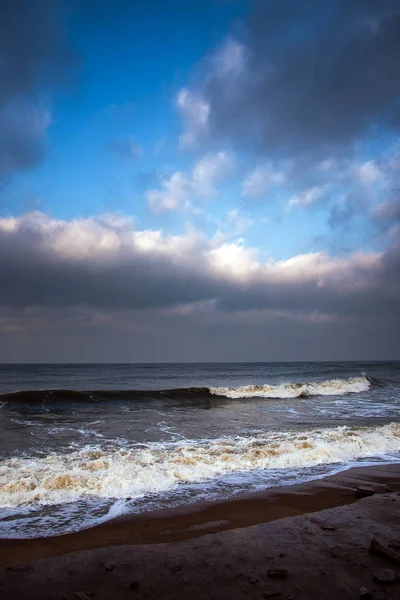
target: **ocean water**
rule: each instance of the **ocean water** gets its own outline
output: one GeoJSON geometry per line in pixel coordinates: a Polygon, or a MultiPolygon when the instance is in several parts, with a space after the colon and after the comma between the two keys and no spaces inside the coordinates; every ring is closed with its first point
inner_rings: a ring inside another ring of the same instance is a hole
{"type": "Polygon", "coordinates": [[[138,512],[210,499],[227,498],[272,486],[314,479],[352,466],[400,460],[400,362],[348,363],[292,363],[97,365],[0,365],[0,537],[32,537],[60,534],[81,529],[123,513],[138,512]]]}

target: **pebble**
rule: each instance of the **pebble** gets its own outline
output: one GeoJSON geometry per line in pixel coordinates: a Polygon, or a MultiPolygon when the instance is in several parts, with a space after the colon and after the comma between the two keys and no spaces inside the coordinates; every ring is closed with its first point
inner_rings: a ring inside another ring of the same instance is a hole
{"type": "Polygon", "coordinates": [[[379,583],[392,583],[396,581],[397,579],[396,575],[394,571],[390,569],[382,569],[384,570],[375,571],[373,574],[373,579],[379,583]]]}

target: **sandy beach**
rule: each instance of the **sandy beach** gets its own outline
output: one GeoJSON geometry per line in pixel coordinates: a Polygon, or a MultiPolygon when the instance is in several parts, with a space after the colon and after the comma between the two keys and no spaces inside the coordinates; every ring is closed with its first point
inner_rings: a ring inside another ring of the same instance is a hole
{"type": "Polygon", "coordinates": [[[3,598],[143,598],[280,598],[284,599],[363,598],[400,598],[400,465],[387,465],[353,469],[302,485],[268,489],[263,493],[230,501],[191,506],[177,510],[120,518],[76,534],[32,540],[2,540],[0,544],[1,580],[0,590],[3,598]],[[384,547],[383,554],[372,554],[369,549],[373,537],[384,547]]]}

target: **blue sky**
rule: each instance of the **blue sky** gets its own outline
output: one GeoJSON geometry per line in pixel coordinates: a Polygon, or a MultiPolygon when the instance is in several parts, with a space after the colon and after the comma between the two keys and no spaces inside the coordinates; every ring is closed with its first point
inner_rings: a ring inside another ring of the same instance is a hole
{"type": "Polygon", "coordinates": [[[284,191],[273,189],[251,202],[243,198],[241,185],[247,174],[261,161],[245,152],[227,150],[225,144],[215,146],[214,151],[230,152],[236,165],[219,186],[215,198],[199,205],[207,215],[202,217],[168,211],[156,214],[148,207],[146,192],[176,171],[189,172],[204,153],[199,147],[182,148],[179,143],[181,120],[176,105],[177,94],[190,82],[205,56],[210,56],[218,50],[248,11],[249,3],[245,1],[221,2],[211,0],[190,6],[184,1],[150,3],[147,7],[121,1],[114,10],[106,6],[95,16],[92,10],[70,10],[66,30],[78,63],[67,85],[50,98],[52,121],[47,131],[49,150],[45,160],[34,171],[21,173],[12,185],[26,201],[22,203],[22,210],[31,206],[62,219],[85,217],[104,212],[120,212],[134,216],[142,228],[162,228],[175,233],[192,224],[201,226],[211,235],[232,210],[240,210],[242,218],[253,222],[246,227],[246,236],[269,256],[277,259],[290,257],[294,253],[317,249],[314,239],[315,232],[322,236],[326,230],[324,214],[318,211],[300,215],[284,211],[289,195],[297,191],[288,186],[284,191]],[[111,150],[112,142],[129,139],[138,147],[138,156],[124,157],[111,150]]]}
{"type": "MultiPolygon", "coordinates": [[[[44,0],[11,2],[0,33],[4,83],[0,101],[0,240],[9,259],[2,277],[10,286],[0,303],[6,312],[4,330],[18,357],[27,345],[27,330],[40,331],[51,354],[46,322],[64,323],[69,332],[79,312],[107,337],[125,322],[158,321],[189,337],[197,327],[223,328],[243,320],[248,330],[261,329],[255,358],[264,352],[261,331],[281,325],[296,339],[299,322],[324,348],[327,326],[332,337],[338,322],[350,332],[349,318],[361,340],[363,326],[357,319],[396,304],[398,290],[392,286],[397,259],[400,212],[398,206],[400,84],[398,74],[400,16],[397,4],[392,0],[308,2],[264,0],[151,1],[145,4],[124,1],[91,3],[56,0],[51,6],[44,0]],[[61,292],[62,282],[52,285],[53,259],[73,286],[61,292]],[[35,271],[44,293],[24,287],[35,271]],[[34,263],[17,258],[27,250],[34,263]],[[11,274],[6,270],[14,261],[16,266],[11,274]],[[121,307],[120,294],[127,294],[121,307]]],[[[396,342],[383,330],[381,347],[390,354],[396,342]]],[[[334,353],[348,344],[341,338],[334,353]]],[[[224,346],[215,357],[224,359],[224,346]]],[[[149,346],[150,332],[143,344],[149,346]]]]}

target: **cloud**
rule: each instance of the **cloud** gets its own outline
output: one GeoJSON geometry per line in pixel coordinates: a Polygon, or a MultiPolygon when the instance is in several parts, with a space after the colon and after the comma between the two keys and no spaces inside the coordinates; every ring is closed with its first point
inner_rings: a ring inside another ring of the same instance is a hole
{"type": "Polygon", "coordinates": [[[130,135],[131,136],[116,138],[110,141],[107,146],[110,151],[121,158],[130,160],[134,160],[138,158],[142,155],[142,149],[136,141],[134,136],[130,135]]]}
{"type": "Polygon", "coordinates": [[[185,131],[180,138],[180,144],[184,147],[188,147],[196,145],[198,139],[207,129],[210,111],[210,105],[199,96],[186,88],[182,88],[178,93],[176,99],[176,104],[184,122],[185,126],[185,131]]]}
{"type": "MultiPolygon", "coordinates": [[[[372,126],[379,124],[397,129],[400,124],[400,80],[398,76],[398,58],[400,54],[400,10],[397,0],[338,0],[332,4],[313,0],[305,3],[292,0],[272,0],[264,3],[259,2],[245,25],[243,39],[236,42],[238,58],[232,64],[240,67],[220,68],[221,56],[236,56],[232,50],[227,52],[225,43],[216,51],[214,60],[206,59],[206,65],[210,65],[205,76],[201,74],[190,89],[185,90],[185,99],[196,98],[196,105],[204,107],[203,118],[196,121],[197,127],[192,128],[186,119],[184,137],[195,138],[200,132],[212,139],[229,140],[255,151],[277,156],[284,154],[308,156],[314,160],[334,154],[353,151],[353,142],[372,132],[372,126]],[[234,79],[234,86],[226,85],[234,79]]],[[[231,40],[227,48],[235,48],[235,42],[231,40]]]]}
{"type": "Polygon", "coordinates": [[[220,46],[211,58],[212,70],[219,74],[222,78],[226,78],[230,81],[243,73],[246,67],[246,63],[247,59],[245,46],[237,41],[234,37],[229,36],[220,46]]]}
{"type": "Polygon", "coordinates": [[[4,176],[10,175],[16,171],[33,167],[41,160],[46,150],[45,139],[46,133],[52,119],[49,110],[44,106],[33,105],[25,103],[21,103],[8,106],[0,110],[0,173],[4,176]]]}
{"type": "Polygon", "coordinates": [[[400,295],[400,248],[395,245],[385,253],[355,253],[345,257],[332,257],[322,252],[296,256],[284,261],[263,261],[256,249],[246,247],[241,241],[221,242],[206,238],[193,231],[180,235],[165,235],[160,231],[135,229],[132,220],[118,215],[105,215],[94,218],[69,221],[55,220],[41,213],[30,213],[17,218],[0,219],[0,306],[21,310],[31,307],[73,307],[86,306],[99,310],[161,310],[198,303],[213,302],[216,311],[278,310],[288,314],[331,314],[343,317],[362,315],[397,314],[400,295]]]}
{"type": "Polygon", "coordinates": [[[184,173],[180,171],[173,173],[170,177],[163,180],[161,189],[152,189],[148,191],[148,202],[150,207],[154,212],[175,211],[189,206],[191,198],[207,199],[217,194],[215,185],[224,178],[233,166],[233,160],[231,156],[224,152],[218,152],[213,154],[208,154],[204,156],[197,162],[189,173],[184,173]]]}
{"type": "Polygon", "coordinates": [[[372,184],[378,180],[381,180],[382,174],[379,168],[375,162],[371,160],[364,163],[358,169],[358,176],[361,183],[365,186],[372,184]]]}
{"type": "Polygon", "coordinates": [[[307,188],[292,197],[289,202],[287,207],[291,208],[296,206],[307,207],[314,204],[322,199],[327,190],[327,186],[323,186],[319,187],[314,185],[313,187],[307,188]]]}
{"type": "Polygon", "coordinates": [[[170,211],[174,211],[179,209],[189,201],[191,192],[191,183],[187,176],[178,170],[168,178],[163,180],[162,186],[162,190],[152,189],[148,191],[148,202],[151,209],[155,212],[170,211]]]}
{"type": "Polygon", "coordinates": [[[197,162],[193,169],[191,176],[191,181],[194,193],[198,196],[207,198],[215,194],[215,185],[224,178],[233,166],[233,160],[230,155],[224,152],[220,152],[213,154],[207,154],[197,162]]]}
{"type": "Polygon", "coordinates": [[[254,198],[262,196],[266,191],[275,186],[279,186],[284,184],[286,180],[283,170],[276,169],[269,163],[259,166],[250,172],[243,182],[242,187],[242,195],[247,198],[254,198]]]}
{"type": "Polygon", "coordinates": [[[46,134],[51,118],[48,98],[53,88],[63,82],[73,62],[72,56],[67,44],[64,29],[64,11],[62,3],[58,0],[49,3],[45,0],[1,0],[0,40],[0,177],[4,180],[15,172],[35,166],[42,158],[46,150],[46,134]]]}

